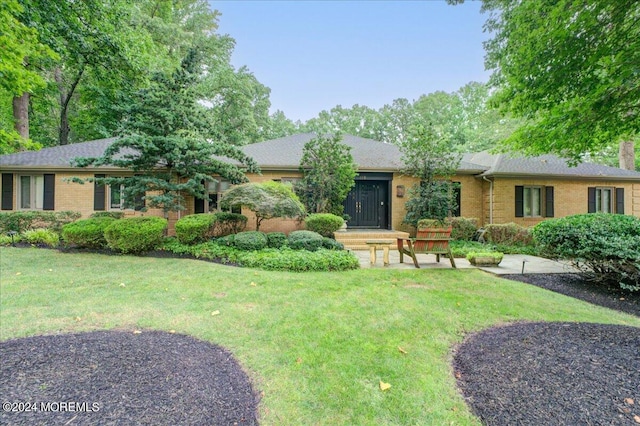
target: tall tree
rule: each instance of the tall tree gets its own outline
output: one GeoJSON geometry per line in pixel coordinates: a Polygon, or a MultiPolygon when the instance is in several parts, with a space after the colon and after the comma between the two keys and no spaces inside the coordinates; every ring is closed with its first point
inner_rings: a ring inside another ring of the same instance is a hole
{"type": "Polygon", "coordinates": [[[343,203],[352,187],[354,186],[357,167],[350,152],[351,148],[342,143],[342,135],[338,134],[333,136],[318,136],[305,144],[300,166],[303,178],[296,187],[296,192],[309,212],[316,213],[331,213],[339,216],[343,216],[344,208],[343,203]]]}
{"type": "Polygon", "coordinates": [[[484,0],[482,8],[490,13],[485,28],[494,35],[485,43],[487,68],[493,71],[490,82],[496,89],[495,102],[505,111],[528,120],[508,140],[510,147],[532,154],[551,152],[579,160],[584,153],[595,153],[616,143],[621,139],[631,138],[640,131],[640,2],[633,0],[576,0],[532,1],[484,0]]]}
{"type": "Polygon", "coordinates": [[[80,167],[108,165],[133,171],[133,177],[111,177],[94,179],[99,184],[124,186],[125,201],[132,205],[137,197],[145,194],[146,207],[158,207],[168,212],[185,209],[184,195],[205,198],[206,182],[214,181],[213,176],[217,175],[235,184],[247,181],[243,168],[222,159],[232,159],[244,165],[247,171],[259,172],[256,163],[238,148],[226,142],[213,139],[213,125],[195,90],[205,71],[199,52],[194,49],[189,52],[179,68],[171,76],[159,73],[153,76],[150,87],[139,91],[129,107],[117,140],[98,158],[80,158],[75,160],[80,167]]]}

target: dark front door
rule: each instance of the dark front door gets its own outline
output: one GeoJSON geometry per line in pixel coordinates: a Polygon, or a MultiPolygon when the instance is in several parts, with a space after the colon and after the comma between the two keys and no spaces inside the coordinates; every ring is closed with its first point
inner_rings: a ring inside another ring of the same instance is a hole
{"type": "Polygon", "coordinates": [[[349,215],[350,219],[347,223],[350,228],[387,228],[388,206],[388,181],[356,181],[355,186],[348,195],[345,201],[345,213],[349,215]]]}

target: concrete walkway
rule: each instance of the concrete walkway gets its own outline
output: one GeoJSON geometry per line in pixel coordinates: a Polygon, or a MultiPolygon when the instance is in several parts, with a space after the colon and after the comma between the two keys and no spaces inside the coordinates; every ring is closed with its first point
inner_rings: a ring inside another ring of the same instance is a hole
{"type": "MultiPolygon", "coordinates": [[[[479,267],[479,269],[498,275],[507,274],[522,274],[524,264],[524,273],[568,273],[576,271],[569,264],[529,255],[504,255],[504,258],[498,267],[479,267]]],[[[390,250],[389,256],[390,260],[389,266],[383,266],[383,254],[381,250],[378,250],[377,255],[376,264],[371,266],[370,259],[370,254],[368,250],[351,251],[359,258],[361,268],[382,268],[415,270],[412,259],[408,256],[404,255],[404,263],[400,264],[399,259],[399,252],[396,250],[390,250]]],[[[421,269],[452,269],[449,259],[442,255],[439,264],[435,255],[418,254],[417,258],[421,269]]],[[[458,269],[468,269],[477,267],[471,265],[466,258],[455,258],[455,262],[458,269]]]]}

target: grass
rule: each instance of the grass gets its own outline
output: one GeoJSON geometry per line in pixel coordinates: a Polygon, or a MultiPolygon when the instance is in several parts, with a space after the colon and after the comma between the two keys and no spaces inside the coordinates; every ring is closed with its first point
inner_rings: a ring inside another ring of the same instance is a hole
{"type": "Polygon", "coordinates": [[[235,354],[262,395],[260,416],[262,425],[337,424],[380,425],[423,424],[479,424],[458,394],[450,364],[454,347],[468,333],[495,325],[519,321],[586,321],[640,326],[640,319],[520,283],[498,279],[475,270],[393,270],[371,269],[334,273],[306,273],[268,272],[219,265],[195,260],[62,253],[52,250],[8,248],[0,248],[0,340],[25,336],[107,329],[142,330],[147,329],[172,330],[225,346],[235,354]],[[388,391],[379,390],[379,380],[392,384],[388,391]]]}

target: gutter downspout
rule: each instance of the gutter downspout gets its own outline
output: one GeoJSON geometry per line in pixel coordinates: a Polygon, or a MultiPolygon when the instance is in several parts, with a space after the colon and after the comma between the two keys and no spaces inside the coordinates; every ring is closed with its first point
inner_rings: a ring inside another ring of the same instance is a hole
{"type": "Polygon", "coordinates": [[[485,176],[483,176],[483,180],[488,181],[490,185],[489,198],[490,196],[489,203],[489,224],[493,224],[493,181],[489,179],[485,176]]]}

